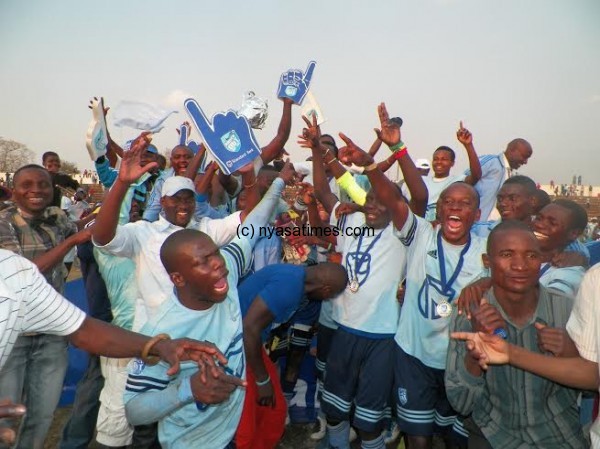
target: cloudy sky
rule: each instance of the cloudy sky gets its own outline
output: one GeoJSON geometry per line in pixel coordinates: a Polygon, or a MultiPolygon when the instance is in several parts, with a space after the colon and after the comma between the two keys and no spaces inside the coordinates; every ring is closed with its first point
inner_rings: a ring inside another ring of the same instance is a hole
{"type": "MultiPolygon", "coordinates": [[[[91,115],[86,106],[92,95],[104,96],[109,107],[127,99],[181,109],[184,98],[193,96],[208,114],[239,106],[244,92],[251,90],[269,101],[270,115],[266,128],[255,133],[259,142],[265,145],[275,133],[282,105],[275,94],[280,73],[291,67],[304,68],[311,58],[317,61],[312,87],[327,119],[323,130],[333,134],[342,131],[366,148],[370,145],[377,122],[376,105],[385,100],[391,113],[404,118],[403,139],[414,157],[428,157],[438,145],[449,145],[458,150],[457,170],[465,168],[466,158],[454,135],[460,119],[473,133],[478,154],[499,153],[514,137],[524,137],[533,144],[534,155],[522,172],[541,182],[569,182],[573,174],[582,174],[585,183],[600,184],[600,3],[596,0],[375,0],[370,2],[349,0],[308,0],[297,2],[279,0],[177,1],[139,0],[94,2],[82,0],[43,1],[0,0],[0,136],[24,143],[38,154],[51,148],[83,169],[93,166],[85,148],[85,135],[91,115]]],[[[161,150],[167,150],[176,143],[175,127],[187,117],[183,111],[168,118],[167,127],[154,138],[161,150]]],[[[133,129],[111,127],[113,137],[123,141],[137,134],[133,129]]],[[[287,146],[296,160],[307,157],[292,138],[287,146]]],[[[294,109],[293,137],[301,128],[299,109],[294,109]]]]}

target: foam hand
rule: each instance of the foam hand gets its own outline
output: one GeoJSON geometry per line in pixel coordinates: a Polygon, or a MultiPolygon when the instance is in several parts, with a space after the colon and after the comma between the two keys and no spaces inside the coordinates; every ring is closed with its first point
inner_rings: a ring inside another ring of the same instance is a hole
{"type": "Polygon", "coordinates": [[[231,110],[213,115],[212,121],[209,121],[195,99],[187,99],[184,103],[185,108],[209,150],[225,174],[230,174],[243,167],[260,155],[260,148],[255,138],[251,128],[246,118],[231,110]]]}
{"type": "Polygon", "coordinates": [[[92,110],[93,118],[88,127],[86,135],[86,146],[92,160],[96,160],[107,153],[106,147],[108,143],[108,134],[106,126],[103,99],[98,100],[95,96],[89,106],[92,110]]]}
{"type": "Polygon", "coordinates": [[[310,84],[316,63],[315,61],[311,61],[309,64],[305,73],[298,69],[290,69],[282,74],[280,79],[278,91],[278,98],[289,98],[296,104],[301,104],[310,87],[310,84]]]}

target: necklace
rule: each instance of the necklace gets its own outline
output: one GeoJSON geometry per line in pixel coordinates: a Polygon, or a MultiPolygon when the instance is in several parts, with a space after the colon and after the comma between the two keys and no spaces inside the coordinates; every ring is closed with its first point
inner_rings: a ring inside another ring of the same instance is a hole
{"type": "MultiPolygon", "coordinates": [[[[464,255],[468,252],[471,243],[470,234],[469,235],[466,243],[459,256],[458,262],[454,271],[449,279],[447,279],[446,272],[445,258],[442,240],[442,233],[438,231],[437,240],[438,262],[439,266],[441,287],[445,295],[451,289],[462,269],[464,262],[464,255]]],[[[436,312],[441,317],[449,317],[452,313],[452,305],[445,299],[436,305],[436,312]]]]}
{"type": "Polygon", "coordinates": [[[349,284],[349,289],[352,293],[356,293],[359,289],[362,284],[366,281],[366,279],[359,283],[358,274],[361,267],[366,260],[377,241],[380,239],[385,229],[384,229],[373,239],[367,248],[365,252],[361,254],[360,249],[361,248],[364,235],[364,232],[361,232],[358,243],[356,251],[356,256],[354,266],[354,270],[353,276],[349,284]]]}

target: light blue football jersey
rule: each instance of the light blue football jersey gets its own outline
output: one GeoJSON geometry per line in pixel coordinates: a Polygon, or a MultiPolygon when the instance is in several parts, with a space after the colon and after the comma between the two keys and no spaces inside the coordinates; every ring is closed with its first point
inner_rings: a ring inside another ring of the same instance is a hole
{"type": "Polygon", "coordinates": [[[347,271],[349,281],[355,280],[359,289],[354,293],[349,285],[339,296],[332,300],[332,320],[350,332],[373,338],[383,338],[392,336],[396,333],[400,311],[400,307],[396,297],[398,285],[403,281],[406,273],[406,249],[400,240],[394,234],[394,227],[392,222],[382,229],[374,229],[366,226],[364,214],[359,212],[342,217],[337,223],[341,233],[337,238],[337,248],[342,254],[342,262],[347,271]],[[362,236],[353,234],[360,234],[359,230],[364,230],[362,236]]]}
{"type": "Polygon", "coordinates": [[[433,227],[430,222],[416,216],[410,211],[403,230],[395,232],[407,247],[407,269],[405,297],[399,326],[395,336],[396,343],[407,353],[417,358],[427,366],[437,369],[444,369],[449,338],[449,327],[451,316],[440,316],[438,305],[442,303],[449,303],[454,310],[454,303],[463,288],[486,274],[481,257],[486,251],[486,239],[471,234],[469,246],[454,246],[440,239],[444,257],[447,282],[451,279],[459,261],[461,252],[465,251],[462,266],[454,282],[448,286],[443,286],[440,271],[441,254],[438,248],[438,235],[441,231],[441,226],[433,227]]]}
{"type": "MultiPolygon", "coordinates": [[[[159,421],[159,439],[163,448],[170,449],[201,447],[220,449],[226,447],[233,438],[242,413],[245,392],[244,388],[237,388],[225,402],[209,406],[195,402],[188,379],[199,370],[195,362],[183,362],[179,373],[173,376],[167,376],[168,365],[163,362],[153,366],[147,366],[137,358],[131,362],[124,398],[128,415],[147,422],[159,421]]],[[[206,310],[199,311],[189,309],[182,305],[174,294],[162,304],[156,316],[144,325],[141,332],[149,336],[167,332],[172,338],[191,338],[201,341],[209,341],[215,344],[228,360],[225,369],[227,373],[241,378],[245,378],[246,366],[242,335],[242,318],[237,289],[237,283],[242,274],[249,268],[252,248],[247,238],[236,239],[221,249],[229,273],[227,279],[230,288],[226,299],[206,310]]]]}

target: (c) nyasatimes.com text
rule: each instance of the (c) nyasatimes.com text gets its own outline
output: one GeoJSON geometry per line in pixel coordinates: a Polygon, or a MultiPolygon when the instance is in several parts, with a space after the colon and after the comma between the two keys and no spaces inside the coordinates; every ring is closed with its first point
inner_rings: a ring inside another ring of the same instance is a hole
{"type": "MultiPolygon", "coordinates": [[[[343,228],[333,227],[313,227],[306,225],[300,226],[274,227],[268,227],[262,226],[258,227],[258,236],[266,238],[281,237],[288,237],[292,236],[297,237],[303,236],[322,237],[337,236],[362,237],[370,237],[375,235],[375,228],[365,226],[361,227],[347,227],[343,228]]],[[[238,237],[244,236],[253,238],[256,231],[254,225],[249,225],[239,224],[237,231],[238,237]]]]}

